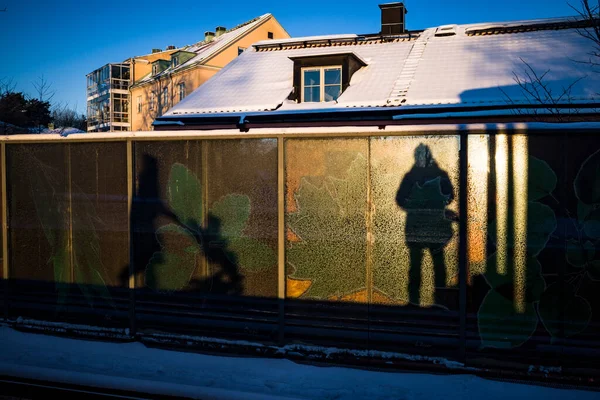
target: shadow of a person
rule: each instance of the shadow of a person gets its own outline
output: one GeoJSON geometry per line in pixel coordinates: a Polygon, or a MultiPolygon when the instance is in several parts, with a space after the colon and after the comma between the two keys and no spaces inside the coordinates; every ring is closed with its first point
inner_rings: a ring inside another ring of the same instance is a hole
{"type": "Polygon", "coordinates": [[[454,190],[447,173],[439,167],[433,157],[429,147],[422,143],[417,146],[414,153],[415,163],[409,172],[403,178],[396,195],[396,204],[406,211],[405,240],[410,252],[409,279],[409,301],[418,306],[420,302],[420,290],[422,274],[421,265],[425,250],[429,250],[433,261],[435,280],[435,295],[437,299],[437,288],[442,288],[446,286],[446,270],[443,250],[452,237],[452,220],[456,220],[456,215],[445,207],[454,200],[454,190]]]}

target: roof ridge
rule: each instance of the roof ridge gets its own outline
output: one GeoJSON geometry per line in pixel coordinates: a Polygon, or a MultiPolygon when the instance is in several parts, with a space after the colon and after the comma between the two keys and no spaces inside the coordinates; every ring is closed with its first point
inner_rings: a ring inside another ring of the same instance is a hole
{"type": "MultiPolygon", "coordinates": [[[[229,33],[230,33],[238,29],[240,29],[260,20],[261,19],[266,18],[272,16],[272,14],[271,13],[267,13],[260,16],[254,18],[243,23],[237,25],[231,28],[226,30],[223,34],[223,35],[229,33]]],[[[188,47],[199,46],[204,44],[206,45],[218,41],[219,38],[215,38],[210,41],[206,41],[206,39],[202,40],[191,45],[186,46],[184,46],[190,48],[188,47]]]]}

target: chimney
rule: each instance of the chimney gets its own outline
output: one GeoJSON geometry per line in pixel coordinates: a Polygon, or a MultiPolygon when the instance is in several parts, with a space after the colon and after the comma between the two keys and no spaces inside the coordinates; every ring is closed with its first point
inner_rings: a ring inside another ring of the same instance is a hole
{"type": "Polygon", "coordinates": [[[215,35],[215,33],[210,31],[206,31],[205,34],[205,40],[206,42],[210,42],[214,39],[215,35]]]}
{"type": "Polygon", "coordinates": [[[381,10],[381,35],[394,35],[401,34],[406,32],[405,19],[405,15],[407,11],[402,1],[394,3],[380,4],[379,6],[381,10]]]}
{"type": "Polygon", "coordinates": [[[176,46],[172,45],[168,45],[170,46],[167,46],[166,50],[172,50],[176,49],[176,46]]]}
{"type": "Polygon", "coordinates": [[[152,54],[161,52],[162,50],[159,48],[153,48],[152,50],[152,54]]]}
{"type": "Polygon", "coordinates": [[[226,28],[222,26],[218,26],[217,28],[216,26],[216,37],[218,37],[225,33],[226,32],[226,28]]]}

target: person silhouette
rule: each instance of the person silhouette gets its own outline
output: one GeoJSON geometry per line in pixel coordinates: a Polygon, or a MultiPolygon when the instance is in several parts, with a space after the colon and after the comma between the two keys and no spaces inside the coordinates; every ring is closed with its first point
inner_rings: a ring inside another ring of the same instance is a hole
{"type": "Polygon", "coordinates": [[[443,250],[452,237],[452,220],[456,220],[456,215],[445,207],[454,200],[454,190],[447,173],[439,167],[433,157],[429,147],[421,143],[414,151],[415,163],[411,169],[404,177],[396,194],[396,202],[398,206],[406,211],[405,240],[410,252],[409,279],[409,301],[416,305],[420,305],[421,265],[425,250],[429,250],[433,260],[435,280],[435,288],[441,288],[446,286],[446,270],[443,250]]]}

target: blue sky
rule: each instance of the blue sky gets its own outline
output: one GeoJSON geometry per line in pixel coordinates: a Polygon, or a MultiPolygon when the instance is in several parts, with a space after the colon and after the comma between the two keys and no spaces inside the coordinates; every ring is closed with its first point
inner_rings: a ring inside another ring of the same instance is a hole
{"type": "MultiPolygon", "coordinates": [[[[76,0],[0,0],[0,9],[7,8],[7,12],[0,12],[0,79],[12,79],[18,90],[34,95],[33,81],[43,74],[56,90],[54,101],[65,102],[85,113],[85,74],[109,62],[118,62],[131,56],[149,53],[152,48],[164,48],[168,45],[182,46],[202,40],[204,32],[220,25],[228,28],[268,12],[272,13],[292,36],[304,36],[343,33],[373,33],[379,31],[380,13],[378,5],[392,0],[306,0],[299,2],[256,0],[205,1],[191,0],[98,1],[76,0]]],[[[407,29],[421,29],[442,24],[484,22],[568,16],[575,15],[566,0],[506,0],[502,1],[436,0],[407,0],[407,29]]],[[[575,5],[580,0],[571,0],[575,5]]]]}

